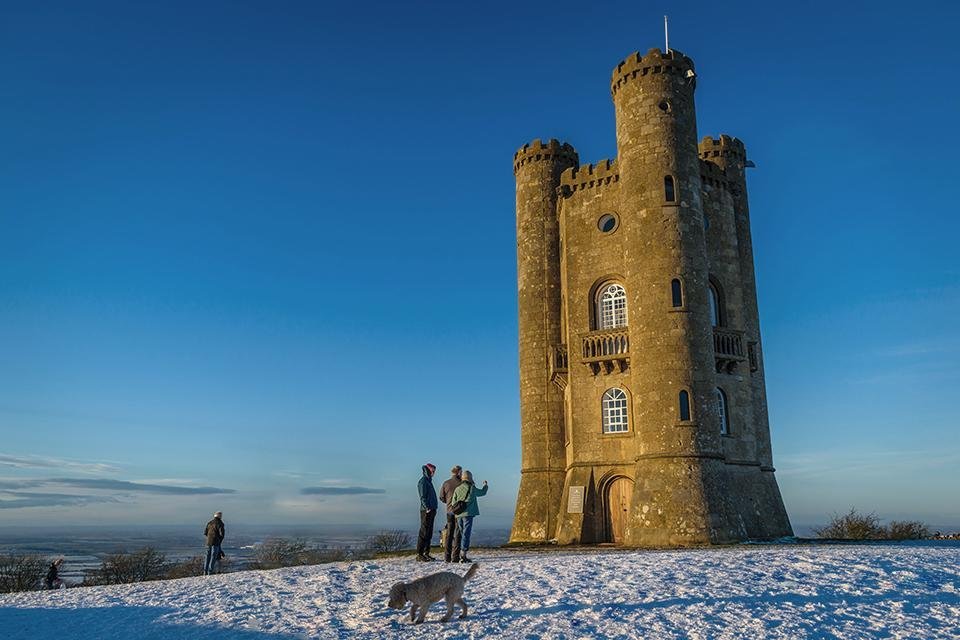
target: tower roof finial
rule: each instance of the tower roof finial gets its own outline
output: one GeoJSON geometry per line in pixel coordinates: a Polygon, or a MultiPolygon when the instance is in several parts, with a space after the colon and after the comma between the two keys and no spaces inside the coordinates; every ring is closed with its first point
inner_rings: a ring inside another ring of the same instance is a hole
{"type": "Polygon", "coordinates": [[[664,14],[664,22],[665,44],[665,52],[668,53],[670,52],[669,42],[668,25],[668,16],[664,14]]]}

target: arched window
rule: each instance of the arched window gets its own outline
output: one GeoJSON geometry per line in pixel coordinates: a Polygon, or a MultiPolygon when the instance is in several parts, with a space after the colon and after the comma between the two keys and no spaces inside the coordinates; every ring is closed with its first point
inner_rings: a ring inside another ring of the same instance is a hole
{"type": "Polygon", "coordinates": [[[610,388],[604,394],[602,400],[602,421],[603,433],[620,433],[628,431],[628,413],[627,415],[628,402],[626,393],[622,389],[616,388],[610,388]]]}
{"type": "Polygon", "coordinates": [[[597,312],[597,329],[609,329],[627,326],[627,309],[626,292],[622,285],[615,283],[610,283],[600,288],[596,306],[597,312]]]}
{"type": "Polygon", "coordinates": [[[688,421],[691,419],[690,404],[689,393],[686,389],[679,392],[679,419],[682,421],[688,421]]]}
{"type": "Polygon", "coordinates": [[[676,198],[674,178],[670,175],[664,176],[664,186],[665,202],[675,202],[676,198]]]}
{"type": "Polygon", "coordinates": [[[677,308],[683,306],[683,302],[682,285],[680,280],[675,278],[671,283],[672,307],[677,308]]]}
{"type": "Polygon", "coordinates": [[[724,391],[718,387],[716,390],[717,409],[719,414],[720,422],[720,431],[721,435],[730,435],[729,412],[727,397],[724,391]]]}
{"type": "Polygon", "coordinates": [[[715,285],[711,282],[709,285],[709,306],[711,323],[713,327],[717,327],[722,326],[722,312],[721,297],[715,285]]]}

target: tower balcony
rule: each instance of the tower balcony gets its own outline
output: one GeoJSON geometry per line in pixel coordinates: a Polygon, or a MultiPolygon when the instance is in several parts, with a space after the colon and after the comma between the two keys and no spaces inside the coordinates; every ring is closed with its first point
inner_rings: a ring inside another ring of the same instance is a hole
{"type": "Polygon", "coordinates": [[[742,331],[714,326],[713,335],[716,369],[717,373],[733,373],[736,369],[738,364],[747,360],[747,356],[744,347],[744,332],[742,331]]]}
{"type": "Polygon", "coordinates": [[[582,340],[582,362],[590,367],[594,376],[600,373],[611,373],[616,369],[621,372],[626,371],[629,365],[629,334],[626,328],[622,328],[593,331],[585,335],[582,340]]]}
{"type": "Polygon", "coordinates": [[[566,388],[568,377],[568,353],[566,344],[557,344],[552,346],[550,354],[550,378],[553,383],[562,390],[566,388]]]}

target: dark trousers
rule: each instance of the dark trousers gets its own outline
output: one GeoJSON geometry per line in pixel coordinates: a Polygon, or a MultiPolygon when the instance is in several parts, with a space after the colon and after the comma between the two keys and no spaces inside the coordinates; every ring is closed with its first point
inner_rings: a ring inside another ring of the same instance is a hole
{"type": "Polygon", "coordinates": [[[444,551],[444,559],[447,561],[451,561],[454,538],[456,530],[456,518],[454,514],[450,512],[446,512],[446,531],[444,551]]]}
{"type": "Polygon", "coordinates": [[[421,518],[420,529],[418,537],[417,550],[418,555],[428,555],[433,534],[433,529],[436,512],[436,510],[421,510],[420,513],[421,518]]]}

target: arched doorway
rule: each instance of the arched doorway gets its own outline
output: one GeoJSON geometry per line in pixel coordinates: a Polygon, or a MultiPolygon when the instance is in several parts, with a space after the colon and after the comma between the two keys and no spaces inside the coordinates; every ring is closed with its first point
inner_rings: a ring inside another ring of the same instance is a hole
{"type": "Polygon", "coordinates": [[[617,476],[608,481],[606,485],[604,505],[605,509],[604,517],[605,523],[606,542],[611,542],[615,544],[622,544],[629,511],[633,488],[633,481],[623,476],[617,476]]]}

